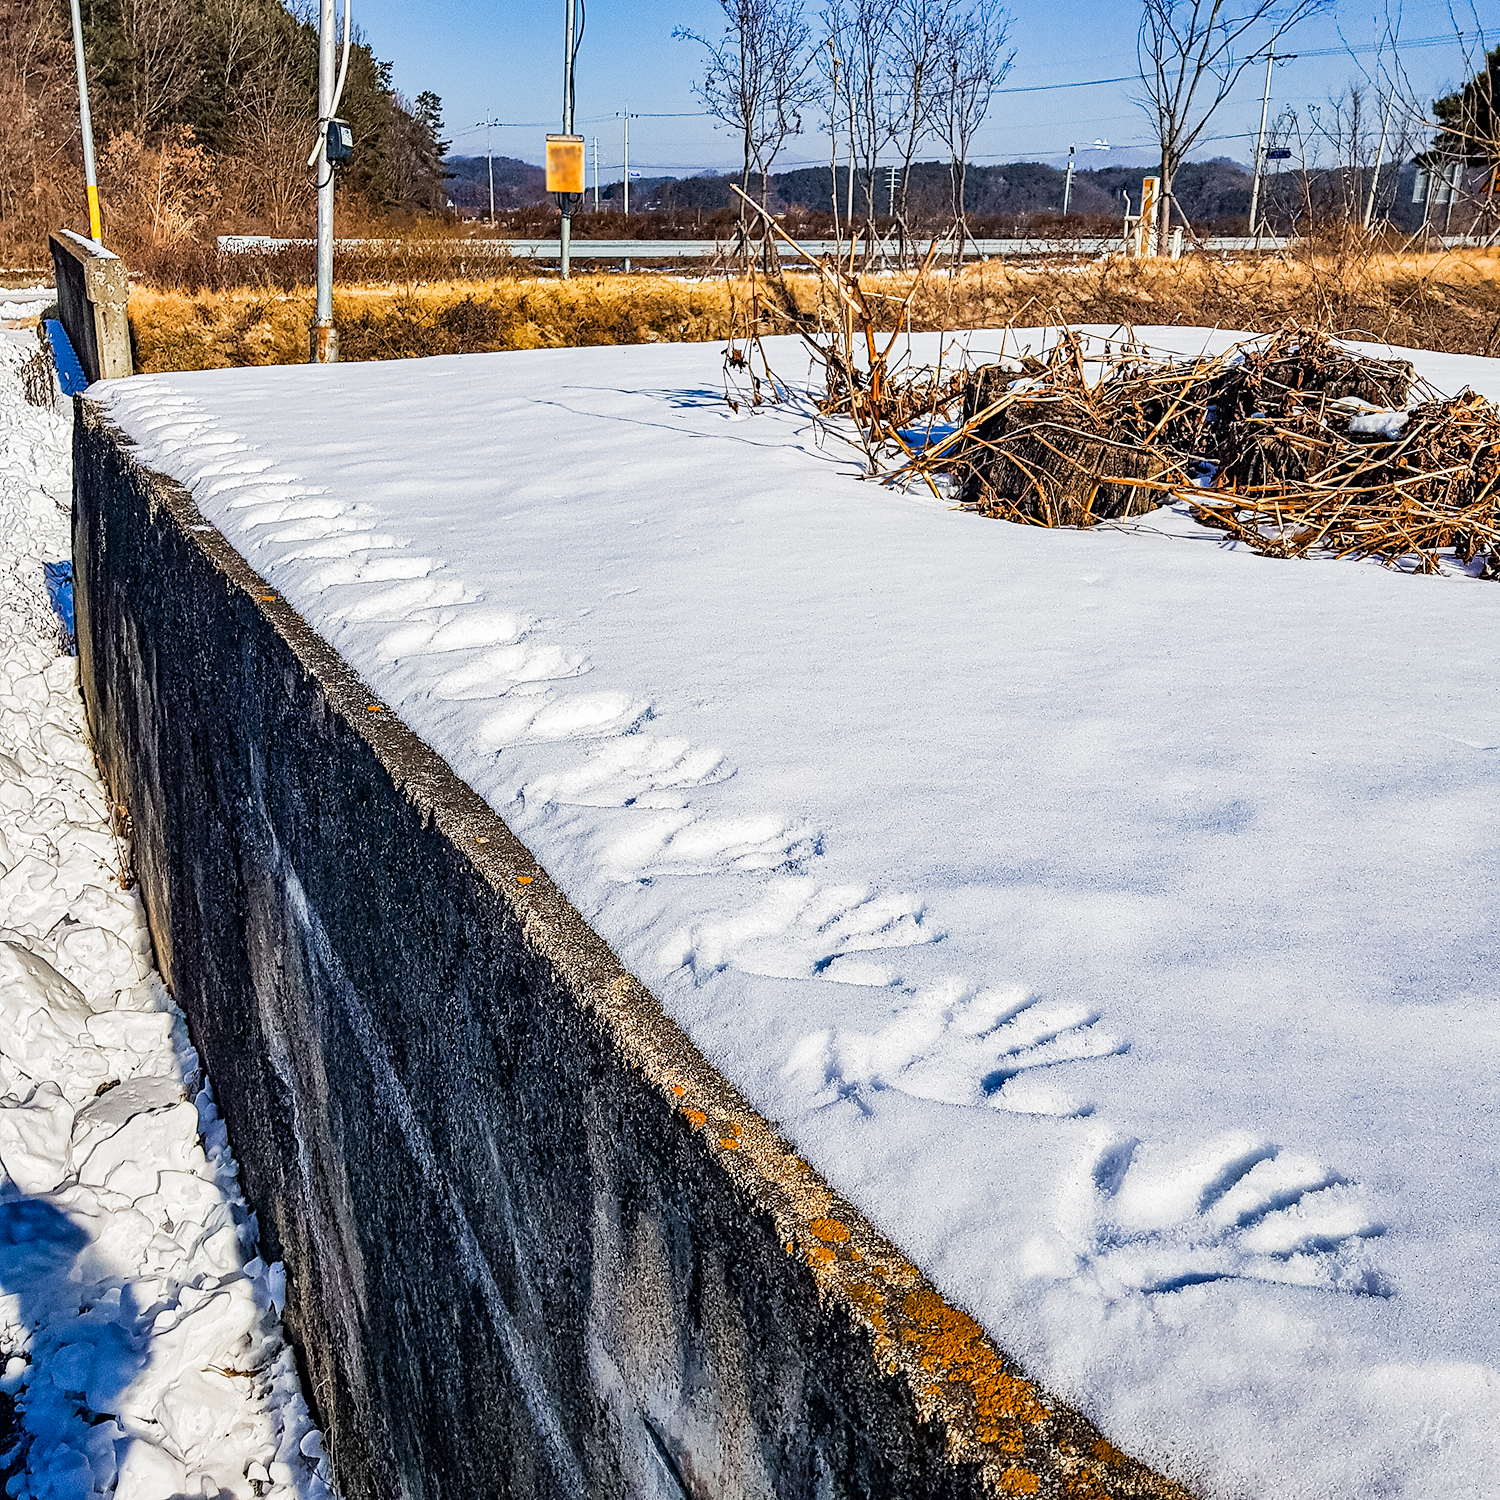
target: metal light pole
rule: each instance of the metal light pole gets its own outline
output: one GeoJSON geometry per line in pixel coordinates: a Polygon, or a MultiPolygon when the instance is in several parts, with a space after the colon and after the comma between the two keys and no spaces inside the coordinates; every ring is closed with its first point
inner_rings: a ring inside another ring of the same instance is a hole
{"type": "Polygon", "coordinates": [[[327,154],[327,130],[334,106],[336,49],[335,0],[320,0],[318,97],[320,138],[315,163],[317,174],[317,272],[316,319],[311,335],[310,361],[314,363],[334,363],[338,357],[338,343],[332,308],[334,186],[334,171],[327,154]]]}
{"type": "Polygon", "coordinates": [[[1063,218],[1068,216],[1070,206],[1071,192],[1075,169],[1075,144],[1070,144],[1066,172],[1064,198],[1062,213],[1063,218]]]}
{"type": "Polygon", "coordinates": [[[1261,182],[1264,160],[1264,146],[1274,53],[1274,44],[1268,51],[1262,110],[1258,135],[1250,204],[1248,230],[1250,235],[1255,236],[1261,182]]]}
{"type": "Polygon", "coordinates": [[[79,0],[71,0],[71,14],[80,108],[80,121],[86,180],[86,186],[91,238],[100,244],[102,232],[92,129],[87,84],[80,5],[79,0]]]}
{"type": "Polygon", "coordinates": [[[623,208],[624,216],[628,217],[629,213],[629,122],[630,116],[627,105],[627,109],[623,116],[623,208]]]}

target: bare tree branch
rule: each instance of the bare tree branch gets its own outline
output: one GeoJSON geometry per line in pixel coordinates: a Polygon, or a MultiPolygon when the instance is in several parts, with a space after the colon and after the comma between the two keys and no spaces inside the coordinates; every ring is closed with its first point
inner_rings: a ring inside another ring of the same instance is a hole
{"type": "Polygon", "coordinates": [[[1331,0],[1177,0],[1143,0],[1137,54],[1146,97],[1139,102],[1153,123],[1160,149],[1159,233],[1164,241],[1170,223],[1173,183],[1178,169],[1246,68],[1302,20],[1331,8],[1331,0]]]}
{"type": "Polygon", "coordinates": [[[953,219],[959,236],[957,254],[960,260],[969,234],[964,207],[967,170],[973,139],[987,115],[995,88],[1009,72],[1015,57],[1014,49],[1007,50],[1010,17],[994,0],[973,0],[964,11],[949,10],[939,41],[934,133],[949,148],[953,219]]]}
{"type": "Polygon", "coordinates": [[[817,95],[816,83],[809,75],[813,58],[808,46],[809,28],[803,18],[802,0],[718,0],[727,22],[724,33],[716,42],[679,26],[672,35],[700,44],[708,54],[706,72],[696,91],[711,115],[740,134],[743,148],[742,191],[748,194],[752,172],[760,174],[761,200],[765,204],[770,166],[787,139],[801,131],[801,112],[817,95]]]}

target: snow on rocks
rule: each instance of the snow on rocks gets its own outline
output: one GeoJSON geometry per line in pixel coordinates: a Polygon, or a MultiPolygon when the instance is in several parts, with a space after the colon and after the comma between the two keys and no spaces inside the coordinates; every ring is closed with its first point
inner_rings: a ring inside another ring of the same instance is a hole
{"type": "Polygon", "coordinates": [[[292,1356],[281,1336],[282,1272],[256,1258],[256,1226],[241,1194],[227,1137],[182,1018],[155,972],[140,898],[118,880],[125,850],[112,832],[108,801],[85,741],[74,658],[57,655],[57,630],[42,588],[42,561],[70,555],[69,406],[43,410],[23,403],[17,370],[34,340],[0,337],[0,1367],[0,1418],[14,1403],[14,1422],[0,1459],[6,1494],[21,1500],[79,1500],[112,1493],[120,1500],[165,1500],[174,1496],[318,1500],[331,1494],[292,1356]]]}
{"type": "MultiPolygon", "coordinates": [[[[1463,577],[1409,578],[1370,564],[1259,559],[1170,510],[1086,533],[1011,526],[859,482],[850,455],[794,405],[726,419],[718,347],[659,345],[145,377],[114,383],[104,399],[149,464],[189,485],[207,518],[518,833],[584,914],[730,1079],[1036,1377],[1087,1412],[1112,1440],[1212,1496],[1493,1498],[1500,1451],[1494,1078],[1500,1069],[1494,891],[1500,880],[1500,586],[1463,577]]],[[[1500,361],[1412,355],[1438,388],[1500,394],[1500,361]]],[[[1194,354],[1237,335],[1138,329],[1155,348],[1194,354]]],[[[796,342],[770,340],[772,365],[795,377],[796,342]]],[[[1015,354],[1013,334],[974,335],[975,347],[1015,354]]]]}
{"type": "Polygon", "coordinates": [[[56,301],[56,292],[51,286],[38,284],[21,288],[0,287],[0,322],[16,322],[36,319],[47,307],[56,301]]]}

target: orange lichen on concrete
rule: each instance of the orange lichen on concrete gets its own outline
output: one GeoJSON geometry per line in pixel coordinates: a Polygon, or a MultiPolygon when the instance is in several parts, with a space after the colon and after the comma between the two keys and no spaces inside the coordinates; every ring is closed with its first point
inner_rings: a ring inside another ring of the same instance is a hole
{"type": "Polygon", "coordinates": [[[670,1085],[670,1091],[676,1096],[680,1098],[684,1096],[686,1092],[685,1086],[678,1084],[670,1085]]]}
{"type": "Polygon", "coordinates": [[[739,1149],[741,1143],[737,1138],[731,1137],[721,1137],[719,1141],[720,1147],[727,1150],[732,1150],[739,1149]]]}
{"type": "MultiPolygon", "coordinates": [[[[1141,1469],[1130,1457],[1101,1437],[1096,1437],[1090,1446],[1091,1461],[1085,1467],[1065,1478],[1064,1487],[1068,1500],[1113,1500],[1121,1490],[1111,1482],[1110,1470],[1125,1481],[1128,1493],[1135,1494],[1141,1478],[1141,1469]]],[[[1183,1496],[1184,1492],[1170,1482],[1151,1475],[1152,1484],[1143,1492],[1153,1495],[1183,1496]]]]}
{"type": "Polygon", "coordinates": [[[813,1220],[809,1226],[813,1234],[826,1243],[839,1244],[846,1243],[850,1238],[850,1229],[840,1221],[829,1218],[818,1218],[813,1220]]]}
{"type": "Polygon", "coordinates": [[[1015,1465],[1004,1471],[998,1484],[1004,1493],[1018,1495],[1031,1495],[1037,1493],[1040,1487],[1039,1477],[1028,1470],[1015,1465]]]}
{"type": "Polygon", "coordinates": [[[1019,1452],[1024,1448],[1018,1423],[1043,1423],[1050,1414],[1037,1399],[1030,1382],[1005,1374],[978,1324],[968,1315],[950,1307],[932,1290],[919,1290],[904,1298],[901,1310],[912,1326],[902,1330],[902,1340],[919,1345],[921,1367],[970,1388],[976,1400],[976,1435],[982,1441],[1000,1444],[1006,1451],[1019,1452]]]}
{"type": "Polygon", "coordinates": [[[688,1106],[683,1112],[692,1128],[698,1129],[707,1123],[707,1115],[703,1112],[688,1106]]]}
{"type": "Polygon", "coordinates": [[[851,1304],[870,1322],[878,1338],[889,1340],[884,1297],[877,1289],[863,1284],[854,1284],[846,1289],[846,1295],[851,1304]]]}
{"type": "Polygon", "coordinates": [[[836,1251],[824,1245],[810,1247],[806,1254],[810,1263],[817,1265],[828,1265],[836,1260],[836,1251]]]}

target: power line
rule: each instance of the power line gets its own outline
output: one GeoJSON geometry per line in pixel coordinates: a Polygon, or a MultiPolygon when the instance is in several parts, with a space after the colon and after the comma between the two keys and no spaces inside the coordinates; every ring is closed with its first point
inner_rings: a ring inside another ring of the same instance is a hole
{"type": "MultiPolygon", "coordinates": [[[[1027,94],[1135,82],[1140,81],[1140,73],[1108,78],[1042,85],[1008,87],[994,90],[998,94],[1027,94]]],[[[1304,49],[1287,56],[1286,60],[1349,54],[1378,52],[1384,48],[1385,42],[1314,49],[1304,49]]],[[[1396,39],[1393,44],[1396,49],[1421,48],[1456,42],[1463,44],[1465,33],[1451,33],[1409,40],[1396,39]]]]}
{"type": "Polygon", "coordinates": [[[1132,75],[1102,79],[1044,85],[1004,88],[994,90],[999,94],[1020,94],[1062,90],[1098,86],[1118,83],[1139,81],[1139,73],[1132,75]]]}
{"type": "MultiPolygon", "coordinates": [[[[1354,44],[1318,49],[1300,49],[1296,52],[1287,54],[1288,59],[1379,52],[1387,46],[1387,40],[1376,43],[1354,44]]],[[[1464,44],[1467,34],[1462,32],[1450,32],[1445,34],[1408,40],[1397,37],[1388,41],[1393,51],[1399,51],[1411,48],[1421,48],[1452,43],[1464,44]]]]}

